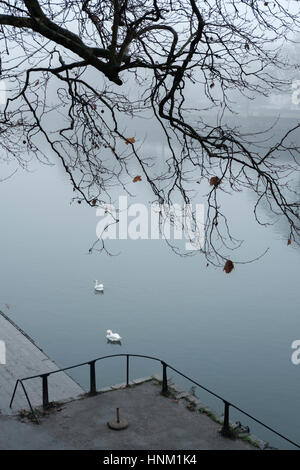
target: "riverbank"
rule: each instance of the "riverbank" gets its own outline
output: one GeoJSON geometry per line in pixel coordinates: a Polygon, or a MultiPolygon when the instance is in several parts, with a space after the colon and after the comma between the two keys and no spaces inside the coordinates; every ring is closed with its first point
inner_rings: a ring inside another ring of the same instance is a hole
{"type": "MultiPolygon", "coordinates": [[[[59,369],[58,365],[17,325],[6,315],[0,311],[0,339],[4,342],[6,353],[6,363],[0,365],[0,414],[5,415],[15,414],[19,410],[28,408],[28,403],[23,391],[20,386],[18,387],[12,408],[9,406],[13,391],[17,380],[26,377],[37,375],[59,369]]],[[[49,385],[51,396],[54,401],[77,396],[85,392],[70,376],[63,372],[52,376],[49,385]]],[[[41,405],[42,399],[42,378],[37,378],[26,382],[26,388],[31,402],[33,406],[41,405]]]]}

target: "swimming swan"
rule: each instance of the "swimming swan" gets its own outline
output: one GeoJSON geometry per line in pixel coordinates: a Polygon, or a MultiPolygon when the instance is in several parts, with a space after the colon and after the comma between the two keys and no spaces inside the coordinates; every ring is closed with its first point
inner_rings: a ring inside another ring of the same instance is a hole
{"type": "Polygon", "coordinates": [[[107,333],[106,336],[107,339],[112,342],[118,342],[122,339],[120,335],[118,333],[114,333],[110,330],[107,330],[106,333],[107,333]]]}
{"type": "Polygon", "coordinates": [[[103,291],[104,289],[104,288],[103,284],[100,283],[99,285],[97,280],[94,281],[95,283],[94,289],[97,291],[103,291]]]}

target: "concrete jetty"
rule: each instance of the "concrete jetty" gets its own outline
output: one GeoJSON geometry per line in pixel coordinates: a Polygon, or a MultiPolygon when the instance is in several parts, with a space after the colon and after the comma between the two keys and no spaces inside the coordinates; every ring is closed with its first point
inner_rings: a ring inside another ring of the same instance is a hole
{"type": "MultiPolygon", "coordinates": [[[[16,381],[15,380],[59,369],[58,365],[48,357],[34,341],[6,315],[0,311],[0,339],[5,346],[6,358],[5,364],[0,364],[0,411],[2,415],[7,415],[14,414],[21,409],[28,409],[28,405],[22,388],[19,386],[17,390],[12,409],[8,408],[16,381]]],[[[64,371],[51,376],[49,379],[49,397],[51,401],[57,401],[83,394],[84,390],[68,375],[64,371]]],[[[35,406],[42,404],[42,379],[38,378],[26,382],[26,386],[32,405],[35,406]]]]}
{"type": "Polygon", "coordinates": [[[248,434],[239,436],[235,439],[224,438],[220,432],[224,417],[218,417],[194,396],[169,384],[169,393],[167,397],[161,394],[162,386],[161,377],[157,375],[130,381],[128,385],[124,383],[98,390],[93,396],[89,396],[65,371],[49,376],[49,396],[52,406],[44,410],[42,406],[42,381],[41,377],[24,382],[31,402],[39,419],[39,424],[34,420],[21,387],[17,391],[12,409],[9,408],[10,399],[17,379],[49,372],[60,368],[40,348],[32,339],[4,314],[0,311],[0,339],[6,350],[6,364],[0,364],[0,450],[100,449],[131,450],[135,449],[168,450],[197,449],[252,450],[266,447],[265,443],[248,434]],[[128,421],[128,428],[121,431],[114,431],[108,427],[107,423],[115,420],[117,407],[120,411],[121,419],[128,421]]]}
{"type": "Polygon", "coordinates": [[[132,381],[127,388],[124,383],[100,390],[93,396],[86,395],[74,400],[68,400],[46,411],[39,414],[40,425],[25,417],[20,418],[0,416],[0,426],[3,431],[0,435],[0,449],[61,450],[139,450],[180,450],[184,449],[205,450],[253,450],[263,448],[265,444],[247,435],[234,439],[223,437],[220,432],[221,424],[210,417],[207,409],[194,397],[172,387],[170,396],[166,397],[161,394],[161,381],[155,376],[132,381]],[[128,422],[128,428],[116,431],[109,428],[107,422],[116,420],[116,408],[120,408],[120,418],[128,422]]]}

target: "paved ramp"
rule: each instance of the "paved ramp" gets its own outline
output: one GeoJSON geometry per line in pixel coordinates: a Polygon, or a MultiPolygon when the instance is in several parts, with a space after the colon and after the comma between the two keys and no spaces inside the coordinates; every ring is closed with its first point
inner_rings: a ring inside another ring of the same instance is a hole
{"type": "MultiPolygon", "coordinates": [[[[34,342],[31,338],[27,335],[2,312],[0,310],[0,340],[4,342],[6,355],[6,364],[0,364],[0,411],[3,415],[14,414],[21,409],[28,409],[28,405],[21,387],[19,384],[12,409],[9,408],[10,399],[12,395],[16,380],[41,373],[45,373],[59,368],[34,342]]],[[[49,389],[49,401],[58,401],[77,396],[85,392],[73,379],[64,372],[60,372],[48,377],[49,389]]],[[[39,378],[24,382],[33,407],[42,404],[42,379],[39,378]]]]}

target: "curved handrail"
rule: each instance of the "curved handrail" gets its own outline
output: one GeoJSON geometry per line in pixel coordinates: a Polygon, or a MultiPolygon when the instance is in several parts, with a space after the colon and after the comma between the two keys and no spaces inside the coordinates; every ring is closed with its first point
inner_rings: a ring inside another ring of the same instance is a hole
{"type": "Polygon", "coordinates": [[[18,384],[20,383],[24,392],[32,413],[39,424],[38,419],[34,411],[25,387],[23,383],[24,381],[36,378],[42,378],[43,382],[43,406],[47,407],[49,403],[48,396],[48,376],[52,375],[59,372],[63,372],[69,370],[86,365],[90,365],[90,394],[96,394],[96,384],[95,363],[101,360],[114,357],[126,357],[126,386],[129,386],[129,357],[136,357],[153,360],[161,363],[163,367],[162,394],[168,394],[167,372],[167,368],[170,369],[220,400],[224,402],[225,407],[224,420],[222,431],[224,435],[228,434],[230,426],[229,423],[229,408],[230,406],[256,422],[286,441],[298,448],[300,448],[300,444],[296,443],[240,408],[206,387],[200,384],[177,369],[156,357],[138,354],[129,354],[124,353],[120,354],[116,354],[99,357],[92,360],[59,369],[45,373],[27,377],[17,380],[14,389],[10,403],[10,409],[14,399],[18,384]]]}
{"type": "MultiPolygon", "coordinates": [[[[124,357],[128,356],[133,357],[140,357],[150,359],[157,361],[162,362],[161,359],[155,357],[137,354],[129,354],[124,353],[120,354],[108,355],[96,358],[90,361],[88,361],[71,366],[70,366],[52,371],[47,372],[48,375],[52,375],[52,374],[68,370],[92,363],[93,362],[97,362],[97,361],[113,357],[124,357]]],[[[44,374],[38,374],[36,375],[27,377],[19,380],[23,380],[22,381],[40,377],[44,374]]]]}

